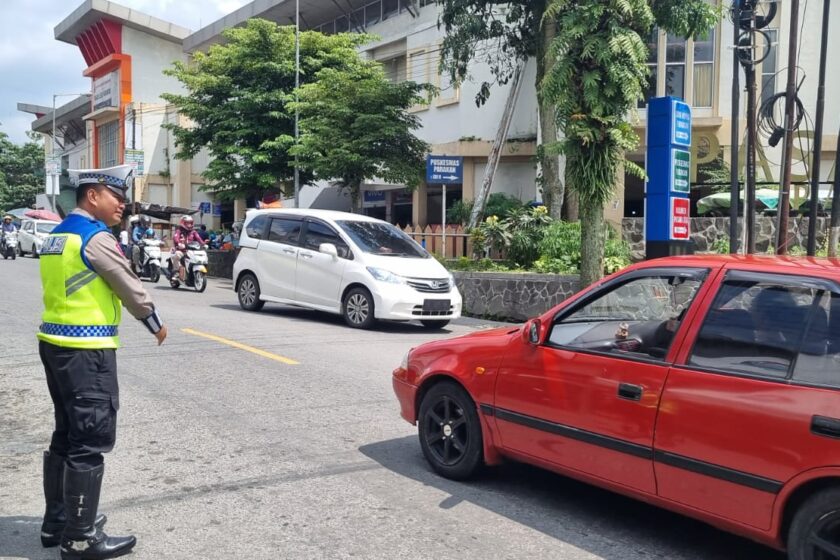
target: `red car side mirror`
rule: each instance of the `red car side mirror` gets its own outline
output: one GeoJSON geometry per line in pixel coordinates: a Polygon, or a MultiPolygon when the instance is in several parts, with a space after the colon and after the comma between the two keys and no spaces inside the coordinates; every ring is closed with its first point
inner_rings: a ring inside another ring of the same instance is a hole
{"type": "Polygon", "coordinates": [[[539,345],[541,341],[541,319],[535,318],[526,322],[522,330],[522,336],[523,342],[533,345],[539,345]]]}

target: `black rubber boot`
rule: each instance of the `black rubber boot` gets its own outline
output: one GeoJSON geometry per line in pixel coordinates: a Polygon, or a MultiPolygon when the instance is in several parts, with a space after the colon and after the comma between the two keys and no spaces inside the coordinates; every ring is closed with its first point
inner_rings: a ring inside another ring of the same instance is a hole
{"type": "MultiPolygon", "coordinates": [[[[63,498],[64,458],[45,450],[43,461],[43,483],[46,506],[41,532],[41,541],[44,548],[58,546],[66,523],[66,519],[63,498]]],[[[96,528],[101,529],[107,521],[106,515],[98,514],[95,521],[96,528]]]]}
{"type": "Polygon", "coordinates": [[[118,557],[130,552],[137,542],[135,536],[121,537],[109,537],[100,529],[96,527],[95,522],[104,470],[104,464],[89,470],[79,471],[66,466],[64,474],[64,501],[67,520],[61,540],[61,560],[99,560],[118,557]]]}

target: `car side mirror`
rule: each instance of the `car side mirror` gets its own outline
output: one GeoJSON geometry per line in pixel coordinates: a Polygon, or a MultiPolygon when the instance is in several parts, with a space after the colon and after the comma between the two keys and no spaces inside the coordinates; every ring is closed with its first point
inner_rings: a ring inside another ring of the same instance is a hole
{"type": "Polygon", "coordinates": [[[338,253],[337,249],[335,245],[331,243],[323,243],[319,245],[319,252],[325,254],[332,256],[334,258],[338,258],[338,253]]]}
{"type": "Polygon", "coordinates": [[[527,321],[525,324],[522,331],[522,337],[524,342],[533,345],[539,345],[541,341],[541,320],[537,318],[527,321]]]}

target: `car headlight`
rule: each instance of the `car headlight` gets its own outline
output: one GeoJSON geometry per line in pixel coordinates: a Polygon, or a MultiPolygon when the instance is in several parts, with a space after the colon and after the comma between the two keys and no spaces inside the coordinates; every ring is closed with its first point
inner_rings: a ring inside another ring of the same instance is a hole
{"type": "Polygon", "coordinates": [[[448,276],[449,281],[450,289],[455,289],[456,286],[455,279],[454,275],[450,272],[448,276]]]}
{"type": "Polygon", "coordinates": [[[400,368],[404,370],[408,370],[408,365],[410,354],[412,349],[410,349],[404,355],[400,364],[400,368]]]}
{"type": "Polygon", "coordinates": [[[378,281],[397,284],[406,284],[406,279],[387,270],[374,267],[367,267],[368,272],[378,281]]]}

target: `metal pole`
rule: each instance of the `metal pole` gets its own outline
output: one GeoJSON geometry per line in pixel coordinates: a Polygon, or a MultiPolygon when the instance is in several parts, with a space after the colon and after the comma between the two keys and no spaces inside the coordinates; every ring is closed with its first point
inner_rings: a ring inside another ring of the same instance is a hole
{"type": "Polygon", "coordinates": [[[826,63],[828,35],[829,10],[830,4],[829,0],[824,0],[819,69],[816,116],[811,185],[811,197],[810,201],[807,248],[807,254],[813,257],[816,253],[816,237],[819,191],[819,185],[822,143],[825,97],[826,63]]]}
{"type": "Polygon", "coordinates": [[[799,24],[799,0],[791,0],[790,33],[789,42],[785,114],[784,158],[783,163],[782,180],[779,207],[779,225],[777,233],[777,254],[782,255],[786,254],[788,242],[788,227],[790,184],[791,182],[794,112],[795,108],[794,103],[796,92],[796,58],[799,24]]]}
{"type": "Polygon", "coordinates": [[[739,105],[740,99],[740,87],[739,83],[740,73],[740,62],[737,48],[740,32],[739,22],[740,18],[740,2],[736,0],[733,4],[733,18],[734,36],[732,94],[731,127],[730,184],[730,214],[729,235],[730,239],[729,248],[731,254],[738,253],[738,230],[737,223],[739,212],[739,200],[740,194],[739,173],[740,109],[739,105]]]}
{"type": "MultiPolygon", "coordinates": [[[[57,94],[53,94],[52,99],[52,142],[51,157],[55,162],[56,152],[56,102],[57,94]]],[[[50,189],[51,211],[57,212],[56,199],[55,201],[57,187],[55,177],[55,175],[50,175],[50,189]]]]}
{"type": "MultiPolygon", "coordinates": [[[[831,222],[828,250],[828,256],[833,257],[838,256],[836,251],[838,242],[840,235],[840,205],[836,201],[840,200],[840,140],[837,145],[835,159],[835,171],[833,187],[831,222]]],[[[837,136],[840,137],[840,131],[837,136]]]]}
{"type": "Polygon", "coordinates": [[[753,63],[755,42],[752,32],[755,26],[755,11],[752,9],[751,26],[749,33],[750,64],[745,66],[746,76],[747,100],[747,154],[746,177],[746,187],[744,213],[747,228],[746,253],[751,254],[755,253],[755,210],[756,188],[755,178],[757,133],[756,126],[756,103],[757,89],[755,64],[753,63]]]}
{"type": "Polygon", "coordinates": [[[446,259],[446,186],[445,182],[442,186],[442,248],[443,258],[446,259]]]}
{"type": "MultiPolygon", "coordinates": [[[[295,101],[298,102],[298,94],[300,70],[300,45],[299,36],[300,32],[299,17],[299,0],[296,0],[295,5],[295,101]]],[[[299,192],[300,190],[299,178],[298,157],[295,154],[294,169],[294,189],[295,207],[300,208],[299,192]]],[[[299,138],[299,109],[295,109],[295,123],[294,128],[295,142],[297,146],[299,138]]]]}

